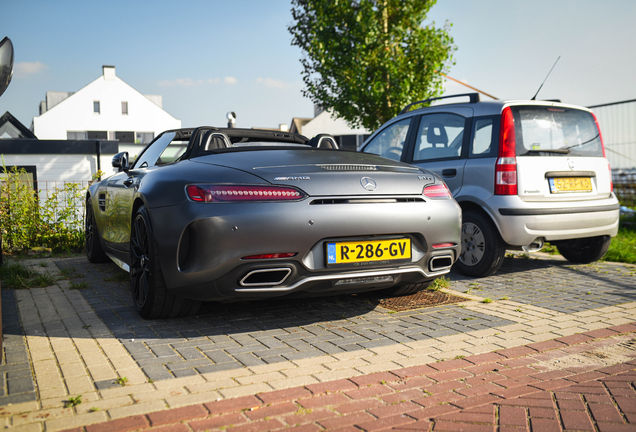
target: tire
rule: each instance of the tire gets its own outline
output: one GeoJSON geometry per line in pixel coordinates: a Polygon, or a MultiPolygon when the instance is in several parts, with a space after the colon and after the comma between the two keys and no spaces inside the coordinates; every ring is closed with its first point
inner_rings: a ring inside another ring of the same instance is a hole
{"type": "Polygon", "coordinates": [[[394,297],[401,296],[412,295],[424,290],[430,286],[433,281],[421,282],[423,283],[409,284],[399,285],[389,288],[378,291],[379,294],[384,295],[388,297],[394,297]]]}
{"type": "Polygon", "coordinates": [[[559,253],[570,262],[585,264],[600,260],[605,255],[609,248],[611,241],[611,236],[598,236],[600,237],[595,237],[576,239],[556,243],[559,253]]]}
{"type": "Polygon", "coordinates": [[[195,314],[199,309],[201,302],[182,298],[171,293],[167,290],[159,261],[154,234],[152,230],[148,211],[145,206],[141,206],[136,213],[131,227],[130,250],[130,278],[132,297],[136,309],[142,318],[147,319],[170,318],[195,314]]]}
{"type": "Polygon", "coordinates": [[[484,277],[492,275],[497,272],[503,263],[505,255],[505,245],[497,228],[489,217],[478,212],[470,210],[464,211],[461,238],[462,251],[456,263],[457,269],[465,275],[473,277],[484,277]]]}
{"type": "Polygon", "coordinates": [[[95,220],[94,212],[92,206],[91,200],[89,197],[86,202],[85,227],[85,247],[88,260],[92,263],[101,263],[110,262],[109,258],[104,251],[101,244],[100,239],[95,220]]]}

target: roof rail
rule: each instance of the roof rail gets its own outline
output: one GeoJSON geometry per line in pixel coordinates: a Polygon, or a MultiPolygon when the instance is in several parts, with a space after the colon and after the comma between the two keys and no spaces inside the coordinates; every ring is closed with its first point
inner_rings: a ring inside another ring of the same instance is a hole
{"type": "Polygon", "coordinates": [[[464,93],[466,94],[461,94],[444,96],[433,98],[415,102],[408,105],[402,109],[398,115],[403,114],[409,110],[412,106],[443,99],[462,97],[468,96],[470,98],[469,103],[476,103],[480,101],[480,97],[478,93],[464,93]]]}

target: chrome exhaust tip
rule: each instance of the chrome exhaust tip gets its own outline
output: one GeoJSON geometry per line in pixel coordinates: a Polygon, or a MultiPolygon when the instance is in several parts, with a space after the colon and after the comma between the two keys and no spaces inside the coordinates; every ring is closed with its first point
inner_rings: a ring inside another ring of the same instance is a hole
{"type": "Polygon", "coordinates": [[[256,286],[274,286],[282,284],[289,276],[293,271],[289,268],[273,268],[271,269],[260,269],[251,271],[244,276],[239,282],[240,285],[245,287],[256,286]]]}
{"type": "Polygon", "coordinates": [[[448,269],[452,266],[453,260],[452,256],[448,255],[444,255],[440,256],[436,256],[432,257],[429,263],[429,268],[431,272],[436,272],[448,269]]]}
{"type": "Polygon", "coordinates": [[[544,245],[544,239],[542,238],[536,238],[531,244],[524,246],[522,246],[522,249],[526,252],[533,253],[531,252],[536,252],[542,249],[544,245]]]}

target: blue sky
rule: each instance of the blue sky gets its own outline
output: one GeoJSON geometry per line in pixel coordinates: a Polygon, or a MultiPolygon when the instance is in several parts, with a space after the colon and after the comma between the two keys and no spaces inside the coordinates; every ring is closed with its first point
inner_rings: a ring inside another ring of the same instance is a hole
{"type": "MultiPolygon", "coordinates": [[[[10,87],[0,99],[0,114],[8,110],[28,127],[47,91],[76,91],[101,76],[101,65],[115,65],[119,77],[142,93],[163,95],[163,109],[183,121],[183,126],[224,125],[226,111],[236,111],[238,127],[275,127],[296,117],[313,117],[313,103],[302,96],[300,50],[293,46],[286,26],[292,22],[290,0],[194,1],[136,0],[82,1],[58,0],[1,0],[0,37],[10,36],[16,49],[14,77],[10,87]]],[[[566,102],[589,105],[636,99],[636,25],[636,0],[440,0],[432,8],[426,23],[441,26],[448,20],[458,49],[449,75],[503,99],[526,99],[532,97],[559,55],[561,59],[539,95],[543,98],[559,98],[566,102]]],[[[457,84],[449,84],[448,92],[467,91],[457,84]]]]}

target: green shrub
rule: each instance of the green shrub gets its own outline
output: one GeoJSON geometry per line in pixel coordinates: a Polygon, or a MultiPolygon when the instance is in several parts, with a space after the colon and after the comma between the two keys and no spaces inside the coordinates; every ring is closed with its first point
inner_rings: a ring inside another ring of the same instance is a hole
{"type": "Polygon", "coordinates": [[[34,191],[33,182],[23,180],[26,172],[15,167],[8,170],[5,166],[5,175],[0,190],[0,228],[2,232],[3,250],[9,253],[20,253],[36,247],[45,247],[57,251],[81,251],[84,244],[84,232],[83,221],[86,187],[78,183],[66,183],[63,187],[54,189],[50,191],[34,191]]]}

